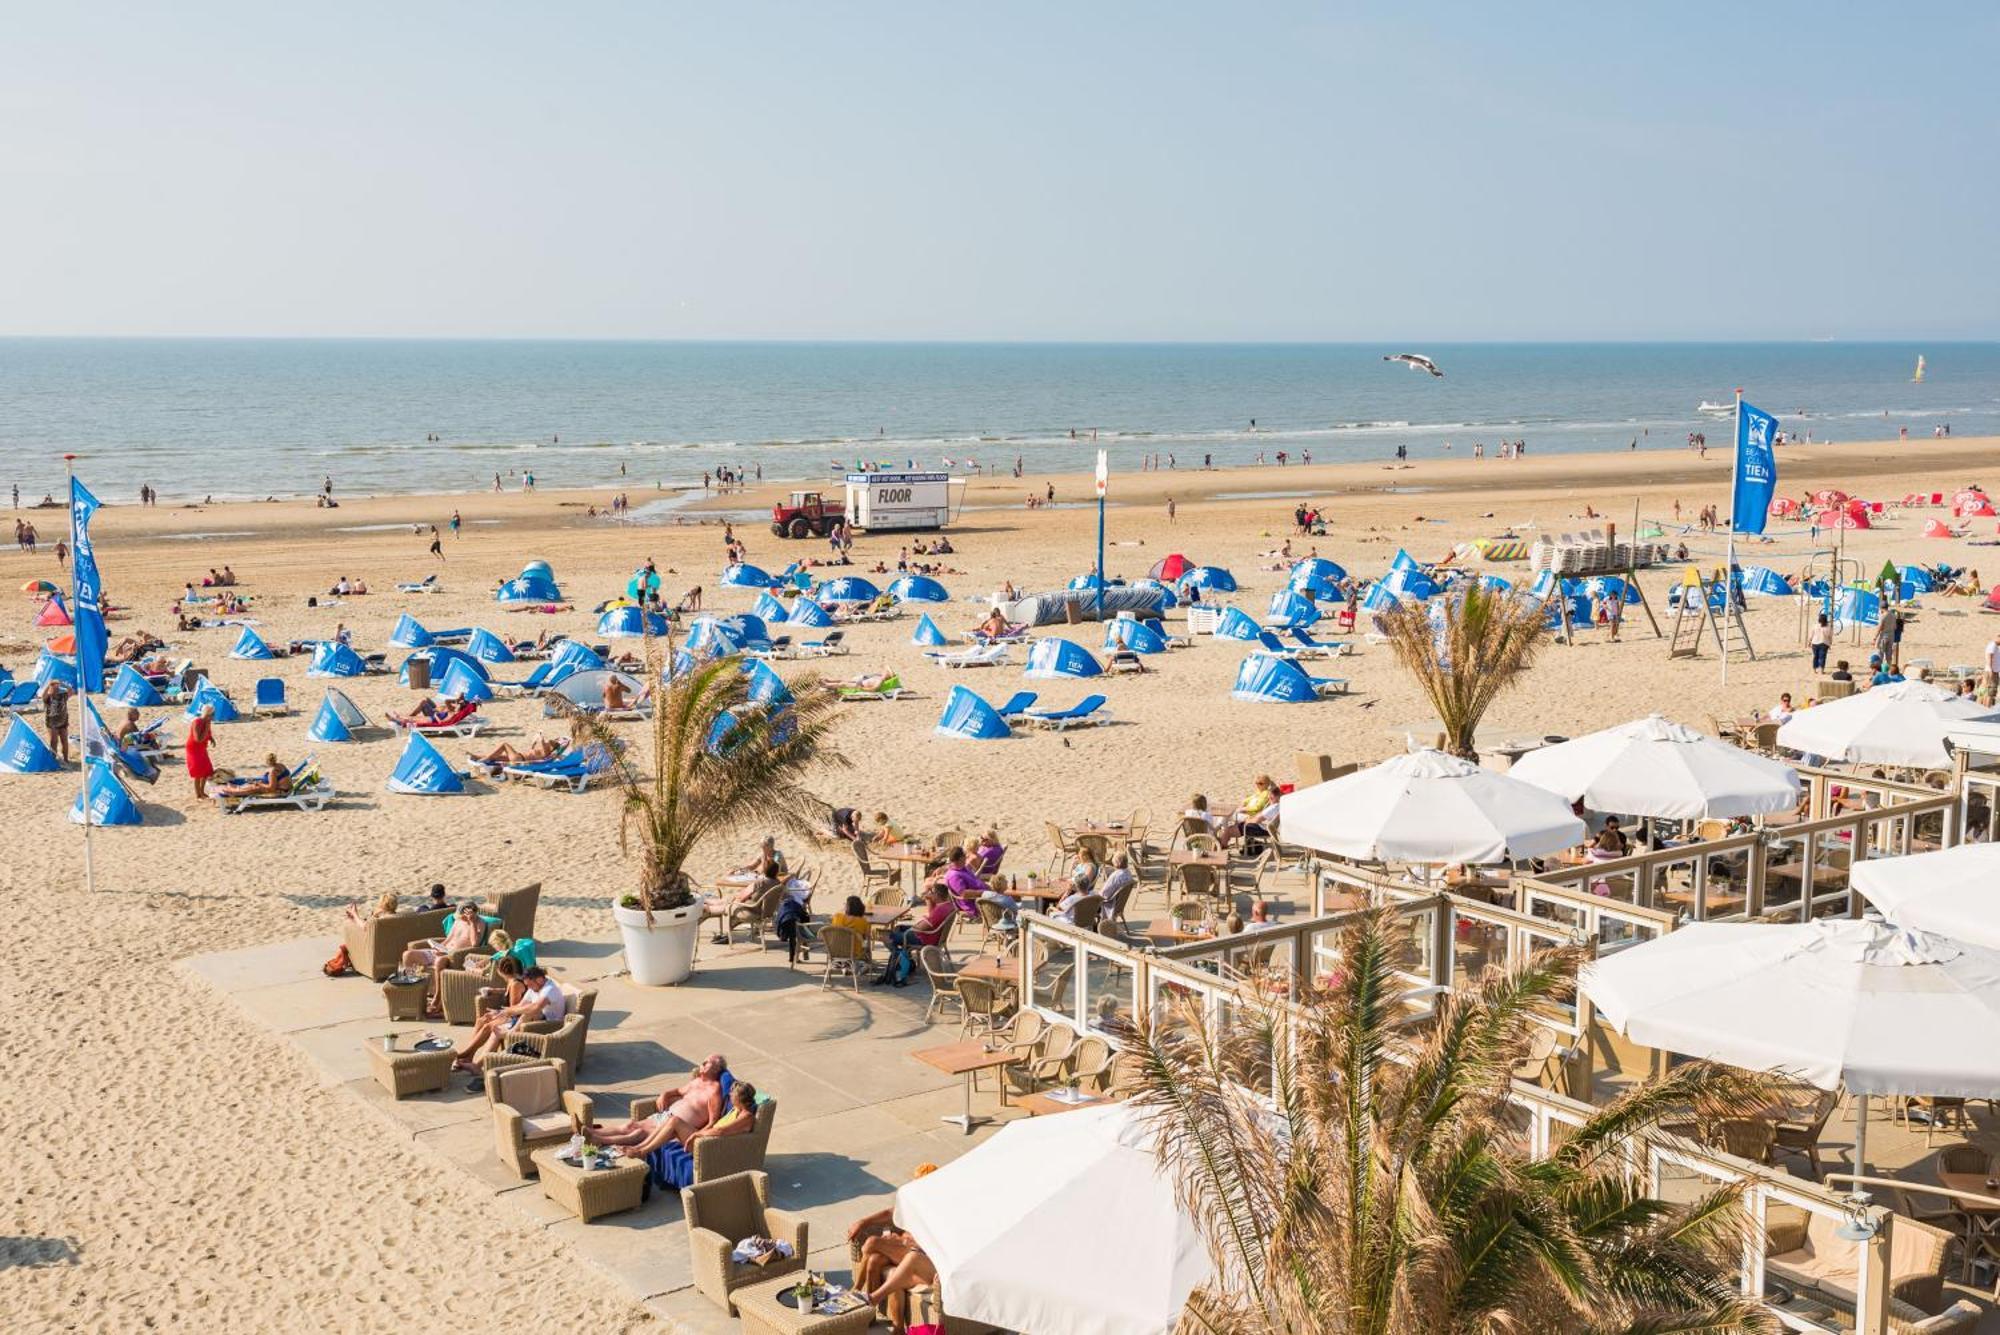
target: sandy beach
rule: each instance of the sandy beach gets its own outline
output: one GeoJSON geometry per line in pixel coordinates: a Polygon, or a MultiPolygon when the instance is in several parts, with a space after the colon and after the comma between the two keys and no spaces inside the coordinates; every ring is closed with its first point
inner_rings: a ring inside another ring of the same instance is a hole
{"type": "MultiPolygon", "coordinates": [[[[14,909],[6,967],[15,1010],[40,1022],[6,1026],[0,1148],[0,1307],[9,1330],[382,1329],[465,1323],[621,1330],[653,1324],[532,1233],[504,1236],[474,1222],[472,1198],[273,1042],[220,1015],[168,965],[189,954],[320,932],[332,954],[342,904],[442,882],[457,891],[544,881],[542,935],[598,930],[632,875],[616,849],[614,798],[510,788],[430,801],[383,792],[400,743],[378,731],[359,744],[315,749],[340,798],[326,813],[220,816],[170,763],[155,788],[138,790],[147,824],[94,835],[95,893],[85,893],[80,830],[66,819],[77,775],[0,777],[0,890],[14,909]]],[[[283,676],[299,713],[220,728],[217,763],[254,771],[268,750],[296,760],[319,689],[299,657],[268,664],[230,661],[234,628],[175,634],[167,607],[184,583],[228,563],[269,643],[352,629],[357,647],[380,651],[405,611],[434,628],[486,625],[509,636],[592,632],[591,605],[619,593],[635,565],[656,559],[671,598],[702,584],[708,610],[747,611],[752,595],[719,589],[725,518],[768,509],[777,486],[690,501],[660,525],[590,518],[610,492],[346,498],[332,511],[297,502],[141,509],[114,495],[94,531],[120,637],[142,626],[160,634],[242,701],[260,676],[283,676]],[[498,613],[491,589],[534,557],[549,561],[576,610],[556,615],[498,613]],[[310,609],[340,575],[366,580],[371,594],[310,609]],[[455,507],[466,523],[439,564],[426,550],[455,507]],[[398,596],[393,585],[437,572],[445,593],[398,596]]],[[[1234,801],[1264,771],[1288,782],[1298,750],[1365,762],[1397,752],[1428,708],[1386,650],[1365,647],[1339,663],[1353,694],[1296,708],[1231,701],[1238,645],[1211,641],[1149,661],[1149,673],[1104,682],[1115,724],[974,746],[932,735],[942,698],[959,680],[995,700],[1022,686],[1018,667],[955,675],[925,664],[909,640],[914,618],[853,629],[836,674],[898,670],[916,698],[851,707],[838,736],[854,766],[821,796],[919,823],[996,824],[1011,845],[1039,848],[1044,824],[1091,810],[1177,812],[1196,790],[1234,801]]],[[[1552,532],[1658,522],[1708,567],[1722,560],[1723,535],[1678,531],[1672,516],[1728,504],[1729,452],[1659,447],[1612,454],[1114,475],[1106,571],[1132,578],[1172,551],[1233,569],[1255,611],[1282,582],[1293,505],[1308,501],[1329,517],[1326,538],[1289,537],[1294,558],[1316,549],[1363,576],[1381,572],[1399,547],[1432,562],[1473,537],[1552,532]]],[[[1494,734],[1577,734],[1658,710],[1693,725],[1810,692],[1804,614],[1793,600],[1756,600],[1748,621],[1758,661],[1673,660],[1636,608],[1616,645],[1598,631],[1546,649],[1521,688],[1502,698],[1487,723],[1494,734]]],[[[955,634],[1000,584],[1053,589],[1092,565],[1096,520],[1087,473],[973,480],[942,580],[958,600],[932,614],[955,634]],[[1058,505],[1030,511],[1021,500],[1052,485],[1058,505]]],[[[1783,449],[1780,494],[1833,486],[1886,502],[1984,480],[1998,440],[1969,438],[1783,449]]],[[[1923,520],[1949,511],[1888,509],[1877,528],[1847,534],[1845,556],[1861,565],[1944,561],[2000,578],[1993,520],[1953,541],[1921,538],[1923,520]]],[[[0,662],[25,675],[40,641],[21,583],[61,577],[52,554],[63,511],[25,511],[41,528],[41,554],[0,552],[10,611],[0,622],[0,662]]],[[[1927,596],[1905,639],[1904,659],[1975,663],[2000,619],[1979,616],[1975,599],[1927,596]]],[[[1811,556],[1807,534],[1774,527],[1770,542],[1742,541],[1738,559],[1796,573],[1811,556]]],[[[753,518],[736,529],[760,566],[826,556],[824,542],[783,542],[753,518]]],[[[549,727],[534,700],[488,704],[494,741],[519,741],[549,727]]],[[[372,720],[415,699],[389,675],[342,683],[372,720]]],[[[853,574],[897,562],[897,536],[859,536],[853,574]]],[[[1663,627],[1674,568],[1638,577],[1663,627]]],[[[1037,683],[1045,703],[1073,704],[1084,684],[1037,683]]],[[[826,885],[843,893],[854,868],[831,863],[826,885]]],[[[1102,633],[1086,626],[1068,634],[1095,651],[1102,633]]],[[[715,847],[713,864],[740,860],[744,849],[715,847]]],[[[634,508],[666,495],[632,486],[634,508]]],[[[1868,657],[1848,636],[1835,656],[1868,657]]]]}

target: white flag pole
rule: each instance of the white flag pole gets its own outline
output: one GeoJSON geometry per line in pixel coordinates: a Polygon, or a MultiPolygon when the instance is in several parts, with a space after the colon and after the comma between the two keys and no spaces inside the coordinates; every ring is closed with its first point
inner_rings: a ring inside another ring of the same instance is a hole
{"type": "MultiPolygon", "coordinates": [[[[1727,537],[1725,569],[1723,573],[1723,587],[1725,599],[1722,625],[1726,627],[1729,618],[1736,615],[1734,580],[1735,564],[1734,539],[1737,528],[1736,499],[1741,465],[1740,454],[1742,438],[1741,423],[1743,395],[1739,386],[1735,392],[1735,406],[1733,422],[1732,465],[1732,496],[1731,515],[1727,537]]],[[[1721,645],[1721,683],[1727,685],[1729,644],[1725,630],[1721,645]]]]}
{"type": "MultiPolygon", "coordinates": [[[[88,783],[90,773],[88,749],[79,741],[80,756],[79,799],[83,815],[84,871],[87,893],[94,893],[94,875],[91,828],[94,823],[89,796],[88,783]]],[[[75,563],[78,539],[74,484],[74,454],[65,454],[67,499],[70,521],[72,627],[79,633],[75,578],[75,563]]],[[[83,699],[78,714],[77,737],[81,739],[87,726],[84,721],[89,708],[87,684],[82,675],[82,660],[79,637],[73,633],[73,656],[77,665],[77,694],[83,699]]]]}

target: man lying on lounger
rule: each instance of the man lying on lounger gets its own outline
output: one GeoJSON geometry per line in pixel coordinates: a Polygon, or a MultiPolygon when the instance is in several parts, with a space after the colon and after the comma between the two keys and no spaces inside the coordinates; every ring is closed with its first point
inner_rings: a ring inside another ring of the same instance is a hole
{"type": "Polygon", "coordinates": [[[885,672],[863,674],[854,678],[832,680],[828,684],[838,689],[868,692],[878,691],[896,674],[885,672]]]}
{"type": "Polygon", "coordinates": [[[723,1114],[721,1079],[727,1068],[726,1058],[719,1054],[710,1054],[683,1085],[665,1090],[655,1100],[655,1112],[648,1116],[631,1120],[614,1129],[594,1124],[583,1133],[592,1144],[617,1147],[625,1157],[641,1157],[672,1140],[686,1146],[694,1136],[717,1122],[723,1114]]]}
{"type": "Polygon", "coordinates": [[[266,761],[267,770],[262,778],[233,779],[217,785],[213,790],[217,795],[225,797],[276,796],[284,795],[290,787],[290,771],[275,754],[267,754],[266,761]]]}

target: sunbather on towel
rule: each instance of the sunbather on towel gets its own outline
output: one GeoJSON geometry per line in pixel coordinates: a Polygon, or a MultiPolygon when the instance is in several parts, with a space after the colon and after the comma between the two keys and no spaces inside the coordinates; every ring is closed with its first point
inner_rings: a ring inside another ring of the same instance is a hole
{"type": "Polygon", "coordinates": [[[216,785],[215,791],[219,795],[227,797],[276,796],[284,794],[290,787],[290,770],[273,754],[266,754],[266,772],[262,778],[232,779],[216,785]]]}
{"type": "Polygon", "coordinates": [[[717,1123],[724,1112],[721,1080],[727,1069],[727,1060],[720,1054],[710,1054],[682,1085],[664,1090],[655,1100],[655,1112],[645,1117],[632,1119],[615,1128],[594,1124],[585,1130],[585,1137],[593,1144],[618,1147],[626,1157],[640,1157],[670,1140],[685,1145],[697,1133],[717,1123]]]}

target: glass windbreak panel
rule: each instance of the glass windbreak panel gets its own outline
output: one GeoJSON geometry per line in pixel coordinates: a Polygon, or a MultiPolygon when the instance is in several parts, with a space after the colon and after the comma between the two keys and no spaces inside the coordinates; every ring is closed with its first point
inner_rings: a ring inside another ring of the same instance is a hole
{"type": "Polygon", "coordinates": [[[1328,928],[1313,932],[1310,939],[1309,962],[1312,985],[1322,989],[1330,989],[1337,986],[1341,977],[1341,944],[1343,932],[1338,928],[1328,928]]]}
{"type": "Polygon", "coordinates": [[[1810,866],[1809,837],[1780,835],[1768,839],[1764,849],[1764,876],[1763,904],[1765,914],[1796,918],[1800,916],[1802,887],[1810,866]]]}
{"type": "Polygon", "coordinates": [[[1907,839],[1907,851],[1911,853],[1933,851],[1943,847],[1948,810],[1940,809],[1915,814],[1908,818],[1907,839]]]}
{"type": "Polygon", "coordinates": [[[1606,955],[1655,939],[1660,934],[1660,928],[1654,922],[1631,919],[1606,911],[1596,915],[1595,939],[1599,956],[1606,955]]]}
{"type": "Polygon", "coordinates": [[[1579,906],[1569,902],[1531,893],[1527,897],[1529,916],[1556,923],[1567,930],[1580,929],[1584,920],[1584,910],[1579,906]]]}
{"type": "Polygon", "coordinates": [[[1622,870],[1604,871],[1587,867],[1579,878],[1570,882],[1573,888],[1595,895],[1627,903],[1634,903],[1650,906],[1650,896],[1641,893],[1639,867],[1630,867],[1622,870]]]}
{"type": "Polygon", "coordinates": [[[1246,1088],[1267,1096],[1273,1089],[1274,1034],[1269,1020],[1255,1010],[1224,997],[1217,1002],[1218,1036],[1233,1077],[1246,1088]]]}
{"type": "Polygon", "coordinates": [[[1427,909],[1401,917],[1392,936],[1393,953],[1391,959],[1393,967],[1413,980],[1427,984],[1433,976],[1431,966],[1437,909],[1427,909]]]}
{"type": "Polygon", "coordinates": [[[1207,994],[1178,982],[1155,978],[1151,989],[1150,1014],[1153,1024],[1164,1032],[1186,1029],[1193,1022],[1205,1026],[1208,1006],[1207,994]]]}
{"type": "MultiPolygon", "coordinates": [[[[1526,963],[1528,958],[1545,951],[1562,947],[1568,944],[1569,938],[1565,935],[1560,935],[1524,928],[1521,932],[1520,948],[1525,953],[1520,963],[1526,963]]],[[[1552,1001],[1542,1001],[1535,1008],[1538,1012],[1559,1018],[1574,1032],[1576,1017],[1576,1006],[1574,1001],[1563,1003],[1552,1001]]]]}
{"type": "Polygon", "coordinates": [[[1031,955],[1033,965],[1032,977],[1033,999],[1035,1006],[1058,1012],[1080,1023],[1081,1019],[1078,996],[1077,951],[1074,945],[1054,937],[1036,938],[1031,955]]]}
{"type": "Polygon", "coordinates": [[[1489,922],[1454,912],[1452,927],[1452,962],[1451,983],[1454,988],[1467,986],[1489,967],[1504,967],[1507,962],[1509,930],[1505,924],[1489,922]]]}
{"type": "Polygon", "coordinates": [[[1710,853],[1699,858],[1695,871],[1702,888],[1701,904],[1704,918],[1726,918],[1744,914],[1748,907],[1751,848],[1747,846],[1710,853]]]}
{"type": "Polygon", "coordinates": [[[1135,970],[1123,961],[1091,952],[1085,952],[1086,965],[1083,1004],[1087,1013],[1086,1025],[1091,1028],[1101,1030],[1115,1028],[1133,1020],[1132,1000],[1135,970]]]}

